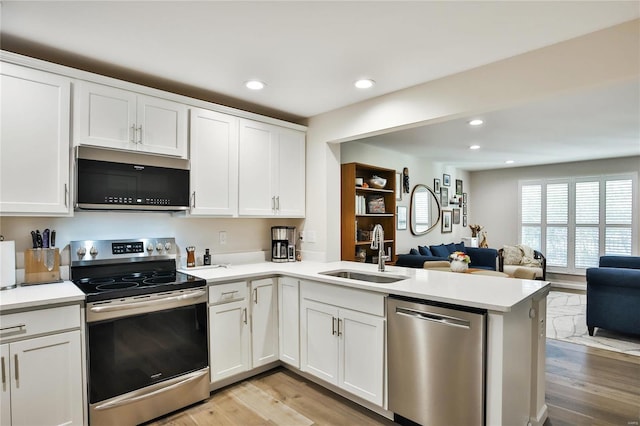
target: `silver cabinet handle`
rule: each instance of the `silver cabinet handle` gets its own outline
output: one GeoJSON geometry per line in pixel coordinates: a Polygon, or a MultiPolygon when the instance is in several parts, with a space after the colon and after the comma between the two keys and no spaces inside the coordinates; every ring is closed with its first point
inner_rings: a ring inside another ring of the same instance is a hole
{"type": "Polygon", "coordinates": [[[272,196],[272,210],[275,210],[275,196],[272,196]]]}
{"type": "Polygon", "coordinates": [[[0,333],[5,333],[15,331],[13,332],[18,332],[22,331],[26,328],[26,324],[19,324],[19,325],[4,327],[0,328],[0,333]]]}
{"type": "Polygon", "coordinates": [[[343,321],[342,319],[338,319],[338,336],[342,336],[343,332],[343,321]]]}
{"type": "Polygon", "coordinates": [[[197,192],[193,191],[192,196],[192,208],[195,208],[196,206],[196,193],[197,192]]]}
{"type": "Polygon", "coordinates": [[[131,125],[131,135],[130,142],[132,143],[136,143],[135,139],[135,135],[136,131],[135,125],[131,125]]]}
{"type": "Polygon", "coordinates": [[[332,335],[335,335],[336,333],[336,318],[334,317],[332,317],[332,335]]]}
{"type": "Polygon", "coordinates": [[[90,308],[90,311],[98,313],[101,312],[107,312],[131,309],[135,309],[141,307],[185,300],[194,298],[198,298],[206,294],[206,290],[202,290],[191,293],[177,296],[172,296],[160,299],[135,302],[112,306],[95,306],[90,308]]]}
{"type": "Polygon", "coordinates": [[[232,290],[234,291],[223,292],[222,291],[221,296],[230,295],[234,295],[232,294],[238,293],[238,290],[232,290]]]}
{"type": "Polygon", "coordinates": [[[276,210],[279,211],[280,209],[279,200],[279,196],[276,196],[276,210]]]}
{"type": "Polygon", "coordinates": [[[6,383],[6,373],[5,362],[5,358],[3,357],[1,357],[1,373],[2,385],[5,385],[6,383]]]}
{"type": "Polygon", "coordinates": [[[444,325],[454,326],[459,327],[466,328],[470,328],[470,322],[466,320],[448,316],[425,312],[421,312],[415,310],[398,307],[396,307],[396,314],[401,315],[408,316],[417,319],[440,323],[444,325]]]}
{"type": "Polygon", "coordinates": [[[248,323],[247,312],[247,308],[244,308],[243,311],[244,319],[243,321],[245,325],[248,323]]]}
{"type": "Polygon", "coordinates": [[[65,207],[68,208],[68,186],[65,182],[64,187],[64,197],[65,207]]]}
{"type": "Polygon", "coordinates": [[[139,133],[138,141],[137,142],[138,144],[142,144],[142,126],[140,125],[137,129],[137,130],[139,133]]]}
{"type": "Polygon", "coordinates": [[[258,300],[258,295],[257,290],[259,289],[255,288],[254,291],[254,304],[256,304],[257,306],[258,300]]]}
{"type": "Polygon", "coordinates": [[[19,380],[19,363],[18,354],[14,354],[15,372],[15,381],[18,382],[19,380]]]}
{"type": "Polygon", "coordinates": [[[208,371],[197,371],[179,378],[176,382],[175,380],[166,382],[166,386],[140,395],[126,395],[100,405],[95,406],[95,410],[104,410],[128,404],[151,397],[158,394],[165,392],[200,378],[206,374],[208,374],[208,371]]]}

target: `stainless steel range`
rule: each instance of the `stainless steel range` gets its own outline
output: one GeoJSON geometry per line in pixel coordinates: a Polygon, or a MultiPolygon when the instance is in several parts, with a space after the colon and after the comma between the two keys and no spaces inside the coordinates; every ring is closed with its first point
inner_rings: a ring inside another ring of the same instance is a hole
{"type": "Polygon", "coordinates": [[[143,239],[71,241],[71,279],[86,295],[89,408],[90,425],[130,425],[138,424],[207,398],[209,394],[209,378],[206,304],[207,298],[206,281],[177,271],[175,238],[147,238],[143,239]]]}

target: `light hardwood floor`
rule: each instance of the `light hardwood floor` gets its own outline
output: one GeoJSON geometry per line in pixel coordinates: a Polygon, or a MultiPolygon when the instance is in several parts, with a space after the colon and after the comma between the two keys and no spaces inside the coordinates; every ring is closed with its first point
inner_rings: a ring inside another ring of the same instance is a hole
{"type": "MultiPolygon", "coordinates": [[[[394,423],[363,408],[283,368],[279,368],[217,391],[206,401],[152,422],[147,426],[244,425],[393,425],[394,423]]],[[[640,421],[640,357],[634,356],[548,339],[546,367],[547,403],[549,407],[549,417],[544,426],[616,425],[637,426],[640,421]]]]}

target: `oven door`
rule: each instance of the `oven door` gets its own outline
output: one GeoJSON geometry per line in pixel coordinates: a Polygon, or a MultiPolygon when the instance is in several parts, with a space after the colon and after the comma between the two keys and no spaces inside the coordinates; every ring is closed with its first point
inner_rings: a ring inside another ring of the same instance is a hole
{"type": "MultiPolygon", "coordinates": [[[[192,382],[197,382],[200,390],[204,384],[205,393],[200,392],[192,403],[208,397],[208,343],[206,301],[206,290],[196,290],[189,293],[185,292],[177,296],[151,297],[140,297],[138,301],[115,301],[113,306],[109,302],[95,303],[87,306],[88,355],[90,412],[92,424],[103,424],[102,420],[93,422],[108,413],[110,419],[131,411],[140,412],[159,405],[157,400],[165,390],[169,391],[192,382]],[[190,300],[189,295],[205,294],[190,300]],[[105,314],[107,319],[96,319],[105,314]],[[118,409],[125,410],[118,414],[118,409]]],[[[153,417],[143,419],[136,417],[132,423],[144,421],[163,414],[154,409],[153,417]]],[[[188,388],[183,388],[178,393],[185,394],[188,388]]]]}

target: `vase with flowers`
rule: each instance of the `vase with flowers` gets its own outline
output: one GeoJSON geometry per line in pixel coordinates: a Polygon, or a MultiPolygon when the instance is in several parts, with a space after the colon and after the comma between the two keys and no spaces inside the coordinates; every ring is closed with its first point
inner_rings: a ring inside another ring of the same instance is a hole
{"type": "Polygon", "coordinates": [[[459,251],[455,251],[449,255],[450,267],[452,272],[464,272],[468,269],[468,265],[470,262],[470,257],[466,253],[459,251]]]}

